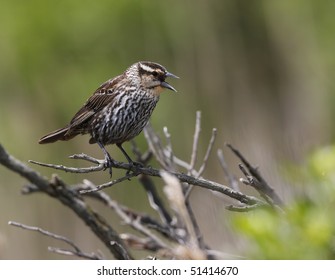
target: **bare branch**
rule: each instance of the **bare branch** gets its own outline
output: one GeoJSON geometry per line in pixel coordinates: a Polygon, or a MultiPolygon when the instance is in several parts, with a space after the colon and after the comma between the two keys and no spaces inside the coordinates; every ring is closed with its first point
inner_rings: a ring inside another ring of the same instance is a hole
{"type": "Polygon", "coordinates": [[[161,175],[166,184],[164,188],[164,192],[169,200],[173,210],[180,215],[182,219],[184,224],[186,225],[187,231],[189,235],[189,240],[191,247],[196,248],[194,247],[199,247],[197,236],[187,208],[185,204],[185,200],[181,185],[178,179],[174,176],[165,171],[161,171],[161,175]]]}
{"type": "Polygon", "coordinates": [[[159,238],[155,235],[147,228],[145,227],[141,224],[139,219],[136,219],[130,222],[131,226],[135,228],[140,232],[146,236],[153,242],[156,244],[155,248],[169,249],[170,246],[169,246],[159,238]]]}
{"type": "Polygon", "coordinates": [[[156,252],[166,248],[163,248],[158,244],[157,243],[152,241],[152,239],[145,237],[146,238],[141,238],[132,234],[127,233],[123,233],[122,235],[121,233],[121,237],[126,244],[130,247],[137,250],[146,250],[154,252],[156,252]]]}
{"type": "Polygon", "coordinates": [[[90,173],[104,170],[106,169],[105,166],[104,162],[100,162],[97,166],[93,166],[85,168],[81,168],[69,167],[62,165],[58,165],[54,164],[44,163],[32,160],[29,160],[29,162],[40,166],[47,167],[63,171],[73,173],[90,173]]]}
{"type": "MultiPolygon", "coordinates": [[[[165,137],[167,141],[167,148],[163,149],[168,153],[167,161],[169,162],[169,169],[170,171],[174,171],[175,169],[174,164],[175,166],[174,160],[174,156],[172,147],[171,136],[169,132],[167,127],[164,127],[163,130],[165,137]]],[[[165,155],[165,152],[164,153],[165,155]]]]}
{"type": "Polygon", "coordinates": [[[201,130],[201,111],[197,111],[196,114],[196,121],[194,134],[193,138],[193,142],[191,158],[190,163],[189,172],[194,169],[196,162],[197,157],[198,147],[199,138],[201,130]]]}
{"type": "Polygon", "coordinates": [[[102,160],[97,160],[97,159],[90,156],[86,154],[82,153],[80,154],[75,154],[68,157],[71,159],[80,159],[85,160],[92,163],[97,164],[101,164],[105,162],[102,160]]]}
{"type": "MultiPolygon", "coordinates": [[[[165,226],[169,228],[170,233],[174,232],[171,228],[172,219],[167,209],[159,195],[157,191],[153,181],[150,176],[143,174],[137,177],[144,188],[147,194],[148,199],[151,207],[156,211],[157,211],[159,215],[165,226]]],[[[143,161],[145,158],[137,148],[136,151],[136,159],[141,163],[146,164],[143,161]]],[[[172,145],[170,144],[171,149],[172,149],[172,145]]],[[[135,143],[134,146],[136,147],[135,143]]]]}
{"type": "MultiPolygon", "coordinates": [[[[238,192],[224,185],[205,179],[201,178],[197,178],[182,173],[176,172],[170,172],[175,176],[182,182],[197,186],[217,192],[219,192],[248,205],[259,204],[265,203],[254,197],[246,195],[240,192],[238,192]]],[[[114,168],[121,169],[130,170],[137,174],[142,174],[150,176],[160,177],[160,171],[151,167],[143,167],[131,165],[127,163],[115,162],[114,168]]],[[[45,166],[50,168],[54,168],[53,165],[46,164],[45,166]]]]}
{"type": "Polygon", "coordinates": [[[218,129],[214,128],[212,130],[212,135],[209,142],[206,153],[204,157],[203,162],[198,172],[197,177],[200,177],[204,171],[207,165],[208,160],[211,152],[213,148],[217,134],[217,130],[218,129]]]}
{"type": "MultiPolygon", "coordinates": [[[[253,182],[249,185],[253,186],[264,198],[264,195],[272,199],[273,203],[279,206],[283,204],[282,200],[280,198],[276,193],[273,188],[272,189],[269,185],[261,175],[257,168],[253,167],[239,151],[230,144],[227,143],[226,146],[230,148],[235,155],[241,160],[248,170],[253,178],[252,179],[253,182]]],[[[247,180],[251,179],[251,177],[250,176],[247,180]]],[[[267,201],[269,202],[268,198],[267,201]]]]}
{"type": "MultiPolygon", "coordinates": [[[[122,220],[126,220],[125,223],[127,223],[129,216],[133,219],[140,218],[141,223],[159,232],[165,236],[175,240],[170,234],[170,230],[161,224],[153,218],[147,215],[141,214],[111,199],[111,197],[106,193],[102,191],[97,192],[86,192],[85,195],[96,199],[100,201],[110,208],[114,210],[122,220]]],[[[97,187],[90,180],[85,179],[82,184],[78,186],[78,190],[89,189],[94,189],[97,187]]]]}
{"type": "Polygon", "coordinates": [[[236,212],[248,212],[256,209],[261,207],[265,207],[265,205],[261,206],[257,205],[245,206],[240,206],[230,205],[226,207],[224,207],[228,210],[236,212]]]}
{"type": "MultiPolygon", "coordinates": [[[[203,162],[199,170],[200,171],[189,170],[189,175],[193,173],[195,173],[194,177],[200,177],[205,170],[209,156],[211,152],[216,138],[217,132],[216,128],[213,128],[212,133],[212,135],[208,145],[206,153],[204,157],[203,162]]],[[[186,202],[189,198],[194,186],[192,185],[191,184],[187,190],[186,189],[185,196],[185,197],[186,202]]],[[[191,167],[191,164],[190,165],[191,167]]]]}
{"type": "Polygon", "coordinates": [[[73,242],[67,238],[63,236],[55,234],[45,230],[38,227],[31,226],[25,225],[24,224],[12,221],[9,221],[8,224],[14,226],[21,228],[26,230],[35,231],[52,238],[58,240],[62,241],[71,246],[74,250],[74,251],[67,250],[63,249],[55,249],[51,247],[49,247],[49,251],[70,255],[79,257],[87,259],[97,260],[101,259],[101,257],[94,253],[89,254],[87,253],[82,252],[80,248],[73,242]]]}
{"type": "Polygon", "coordinates": [[[165,156],[165,152],[161,142],[158,136],[154,131],[150,124],[149,122],[143,130],[144,135],[149,146],[150,152],[151,150],[156,159],[164,169],[169,169],[170,165],[168,160],[167,162],[167,157],[165,156]]]}
{"type": "Polygon", "coordinates": [[[0,143],[0,163],[9,169],[27,179],[32,185],[37,187],[41,191],[58,200],[71,209],[82,219],[106,246],[117,259],[130,259],[131,257],[125,248],[123,251],[118,248],[125,246],[113,228],[108,224],[105,221],[100,215],[89,207],[82,199],[79,195],[57,177],[54,176],[53,180],[49,182],[46,178],[42,176],[37,172],[7,153],[0,143]],[[118,246],[111,245],[111,240],[118,244],[118,246]]]}
{"type": "Polygon", "coordinates": [[[131,174],[126,174],[126,175],[122,177],[111,181],[104,184],[99,185],[94,188],[90,189],[87,189],[79,190],[80,195],[81,194],[86,194],[92,192],[96,192],[112,186],[119,183],[132,178],[138,175],[135,173],[129,173],[131,174]]]}
{"type": "MultiPolygon", "coordinates": [[[[103,202],[109,207],[114,210],[117,215],[123,220],[125,224],[129,225],[138,231],[146,236],[160,248],[169,248],[161,239],[156,236],[147,228],[142,224],[143,219],[142,215],[139,214],[121,205],[116,201],[111,199],[106,193],[102,192],[94,193],[90,192],[86,192],[86,194],[91,194],[96,198],[103,202]]],[[[86,179],[84,183],[87,189],[96,189],[96,186],[91,182],[86,179]]],[[[160,225],[157,222],[156,225],[160,225]]],[[[166,234],[166,228],[165,231],[166,234]]]]}
{"type": "Polygon", "coordinates": [[[147,193],[150,204],[152,208],[158,212],[161,218],[161,219],[165,225],[171,225],[173,219],[172,218],[166,208],[162,200],[159,196],[157,192],[153,182],[149,176],[147,175],[143,175],[143,174],[139,176],[139,179],[147,193]]]}
{"type": "Polygon", "coordinates": [[[51,252],[63,255],[70,256],[75,256],[86,259],[95,260],[101,260],[101,258],[92,257],[90,254],[77,252],[75,251],[68,250],[60,248],[52,247],[49,246],[48,249],[51,252]]]}
{"type": "Polygon", "coordinates": [[[137,161],[143,164],[143,166],[146,166],[152,158],[153,154],[150,150],[149,150],[144,153],[141,152],[137,146],[135,141],[133,140],[132,139],[131,144],[132,150],[137,159],[137,161]]]}
{"type": "Polygon", "coordinates": [[[217,155],[221,166],[224,172],[225,177],[226,177],[228,182],[232,189],[239,191],[238,181],[237,180],[233,174],[229,171],[228,166],[224,158],[223,152],[220,148],[217,152],[217,155]]]}

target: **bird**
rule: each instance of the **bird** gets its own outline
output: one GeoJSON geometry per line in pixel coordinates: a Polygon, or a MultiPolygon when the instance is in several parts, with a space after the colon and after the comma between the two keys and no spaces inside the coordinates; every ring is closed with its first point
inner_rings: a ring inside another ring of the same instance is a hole
{"type": "Polygon", "coordinates": [[[175,88],[166,82],[166,78],[179,78],[179,77],[167,71],[165,67],[157,63],[146,61],[140,61],[133,64],[129,67],[120,75],[110,79],[103,83],[98,88],[87,100],[74,116],[68,124],[61,128],[51,132],[40,138],[39,143],[42,144],[52,143],[58,141],[66,141],[71,139],[78,135],[90,134],[89,144],[97,143],[103,152],[105,169],[109,168],[110,177],[112,174],[112,167],[115,166],[115,161],[107,151],[105,146],[115,144],[121,151],[129,163],[129,169],[127,175],[136,163],[130,157],[121,145],[139,135],[148,122],[163,90],[166,89],[177,92],[175,88]]]}

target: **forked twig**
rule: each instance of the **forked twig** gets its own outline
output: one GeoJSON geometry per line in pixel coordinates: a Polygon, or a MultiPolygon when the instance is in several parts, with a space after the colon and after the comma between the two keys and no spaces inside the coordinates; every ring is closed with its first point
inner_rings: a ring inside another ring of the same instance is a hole
{"type": "MultiPolygon", "coordinates": [[[[206,151],[202,164],[198,171],[193,170],[195,169],[190,170],[189,168],[189,174],[195,174],[193,175],[197,178],[201,176],[205,170],[209,157],[214,145],[217,134],[217,132],[216,128],[213,128],[212,130],[212,134],[206,151]]],[[[186,202],[189,198],[194,186],[192,185],[191,184],[187,190],[186,189],[185,196],[185,200],[186,202]]]]}
{"type": "Polygon", "coordinates": [[[276,193],[273,188],[272,189],[269,185],[261,175],[258,169],[252,166],[240,152],[230,144],[228,143],[225,145],[230,148],[233,153],[242,161],[246,168],[247,168],[248,172],[246,170],[243,166],[244,165],[239,165],[240,168],[246,177],[246,181],[242,179],[242,182],[255,188],[260,194],[268,203],[272,204],[271,199],[275,205],[281,206],[283,203],[279,196],[276,193]]]}
{"type": "Polygon", "coordinates": [[[87,253],[82,252],[80,248],[73,242],[67,238],[63,236],[59,235],[37,227],[25,225],[24,224],[12,221],[9,221],[8,224],[14,226],[21,228],[26,230],[35,231],[52,238],[64,242],[70,246],[74,249],[74,251],[63,249],[55,248],[53,247],[49,247],[49,251],[55,252],[61,254],[76,256],[82,258],[96,260],[102,259],[100,256],[94,253],[89,254],[87,253]]]}

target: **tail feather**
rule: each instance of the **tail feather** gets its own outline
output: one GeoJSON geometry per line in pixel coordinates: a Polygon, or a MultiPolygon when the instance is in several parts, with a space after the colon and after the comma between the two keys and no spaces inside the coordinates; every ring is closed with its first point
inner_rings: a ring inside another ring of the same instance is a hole
{"type": "Polygon", "coordinates": [[[39,144],[44,144],[51,143],[55,142],[59,140],[64,141],[68,140],[76,136],[78,134],[74,133],[69,134],[69,126],[66,126],[66,127],[56,130],[44,136],[39,140],[39,144]]]}

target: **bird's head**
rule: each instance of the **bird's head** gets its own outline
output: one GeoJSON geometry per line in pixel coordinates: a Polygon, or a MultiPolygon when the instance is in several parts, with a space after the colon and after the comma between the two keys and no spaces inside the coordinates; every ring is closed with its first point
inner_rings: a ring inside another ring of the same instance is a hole
{"type": "Polygon", "coordinates": [[[153,94],[158,95],[162,92],[165,88],[176,92],[176,89],[166,82],[166,78],[170,77],[174,78],[178,78],[177,76],[167,71],[166,68],[156,63],[144,61],[138,62],[131,66],[127,71],[128,75],[131,75],[133,79],[136,77],[143,88],[150,90],[153,94]]]}

